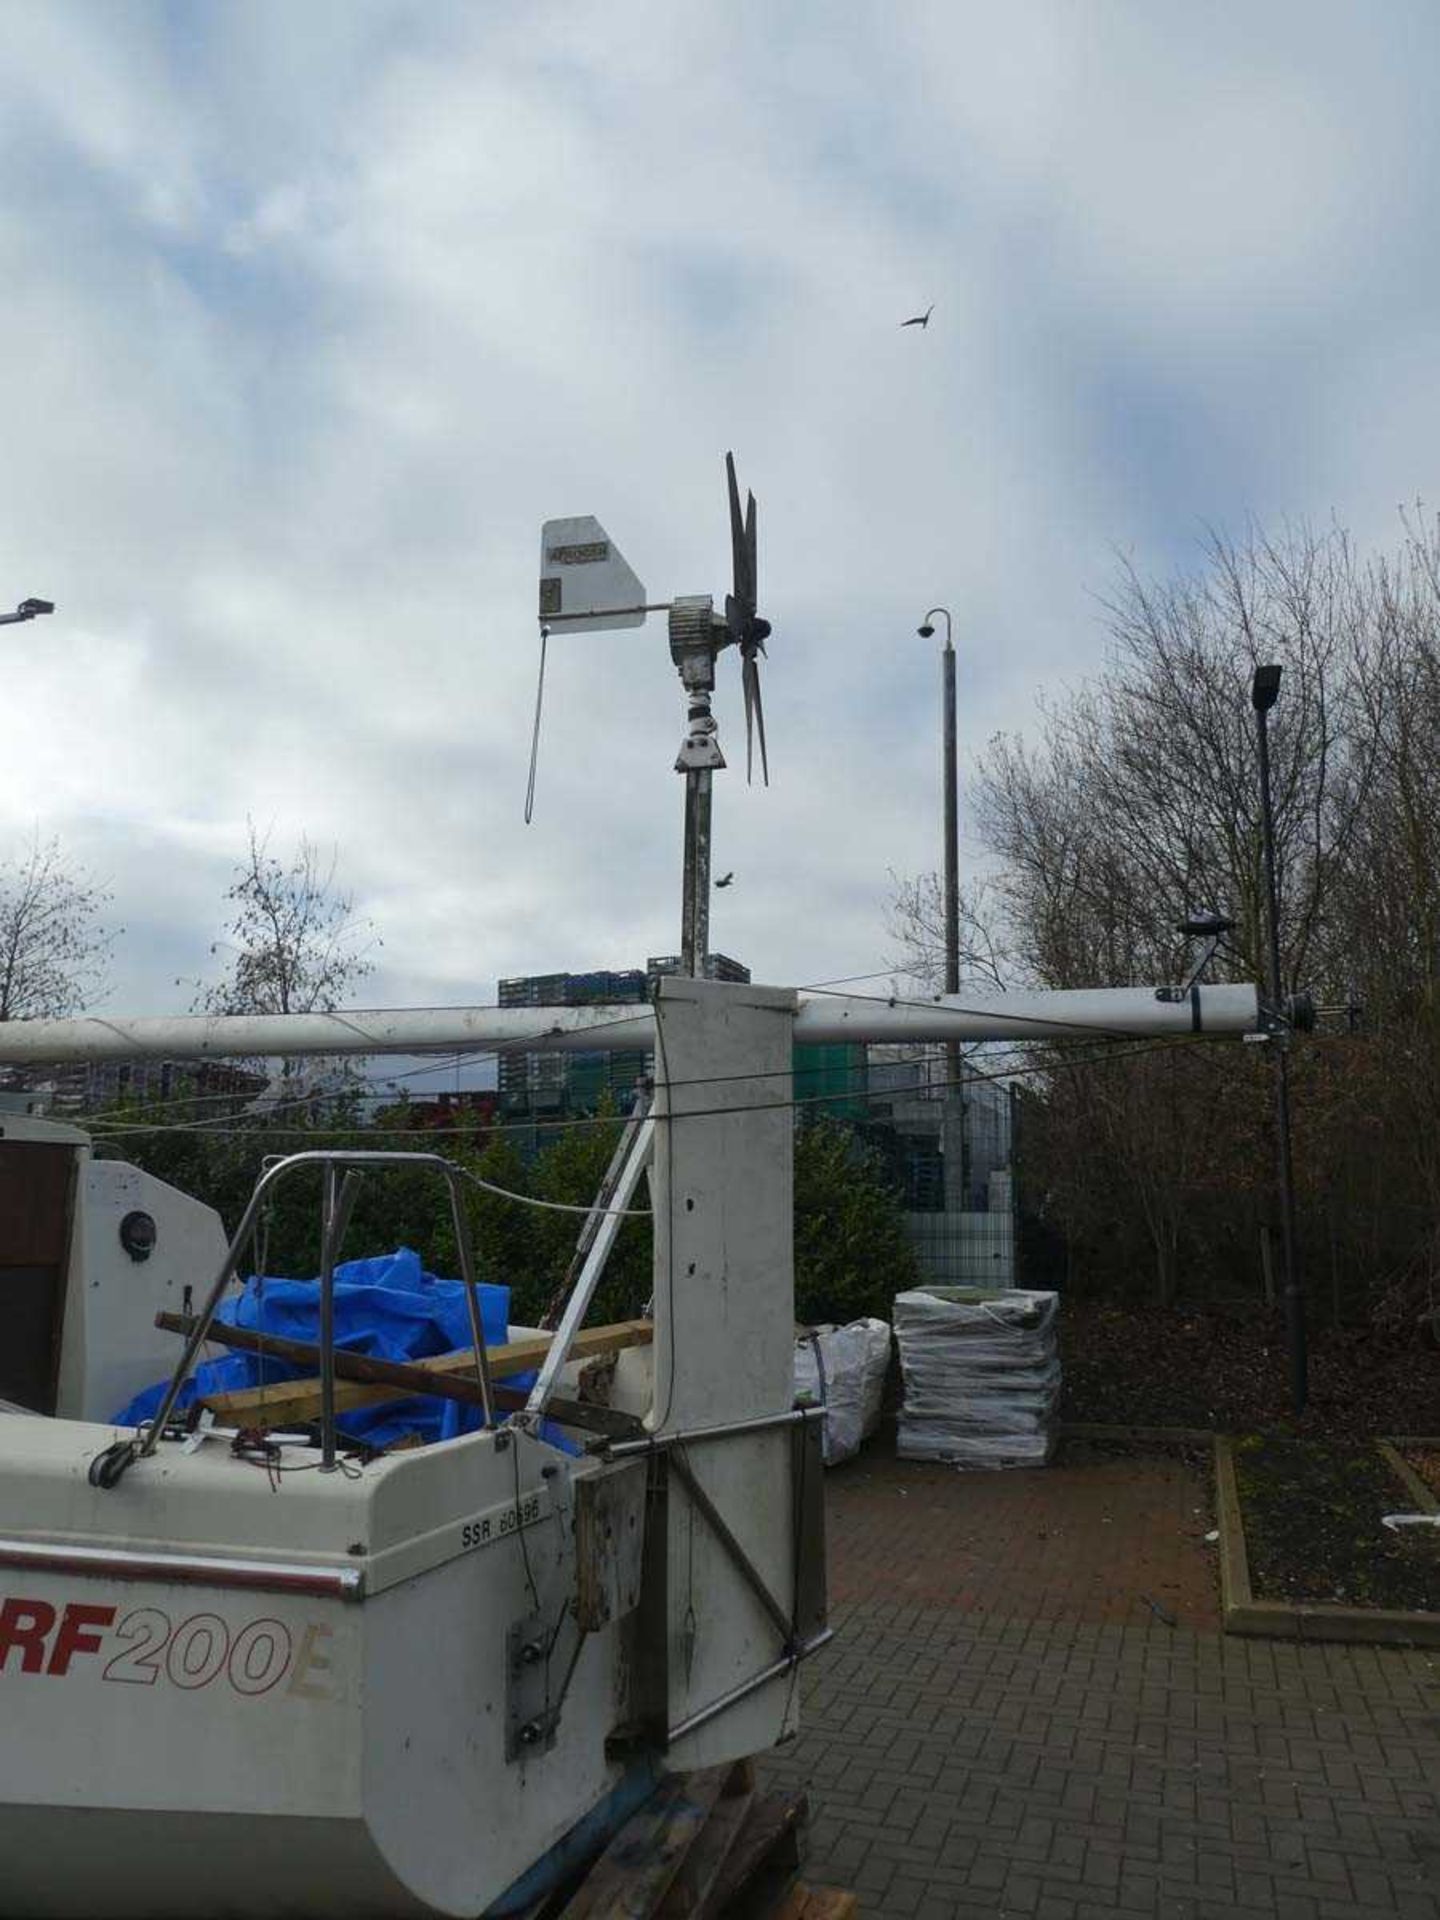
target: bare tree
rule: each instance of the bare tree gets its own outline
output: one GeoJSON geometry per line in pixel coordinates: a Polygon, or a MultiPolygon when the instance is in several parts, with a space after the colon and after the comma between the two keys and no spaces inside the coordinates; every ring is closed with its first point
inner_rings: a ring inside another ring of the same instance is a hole
{"type": "MultiPolygon", "coordinates": [[[[1249,684],[1255,665],[1275,659],[1286,674],[1271,730],[1286,982],[1328,988],[1354,948],[1339,906],[1362,841],[1374,784],[1376,720],[1364,697],[1374,669],[1378,591],[1375,571],[1358,565],[1343,534],[1297,528],[1272,539],[1255,530],[1240,544],[1213,535],[1196,575],[1153,584],[1126,567],[1105,607],[1113,649],[1100,677],[1043,712],[1038,744],[997,739],[982,762],[976,812],[1001,868],[997,887],[1020,968],[1046,987],[1114,985],[1179,979],[1188,958],[1175,924],[1195,910],[1219,909],[1238,923],[1218,976],[1263,979],[1265,925],[1258,787],[1249,684]]],[[[1186,1250],[1200,1244],[1190,1218],[1197,1198],[1265,1186],[1264,1081],[1238,1060],[1223,1077],[1199,1060],[1145,1057],[1080,1067],[1055,1048],[1045,1090],[1057,1157],[1050,1174],[1072,1224],[1123,1274],[1148,1245],[1158,1300],[1174,1300],[1186,1250]]]]}
{"type": "Polygon", "coordinates": [[[1440,522],[1407,515],[1403,550],[1373,566],[1373,636],[1361,677],[1361,703],[1375,748],[1363,809],[1335,890],[1328,973],[1340,997],[1364,1002],[1365,1033],[1349,1044],[1346,1079],[1334,1097],[1350,1142],[1365,1141],[1365,1153],[1337,1157],[1337,1185],[1345,1196],[1343,1225],[1350,1261],[1376,1277],[1378,1294],[1401,1315],[1440,1307],[1440,522]],[[1373,1190],[1358,1191],[1361,1158],[1373,1168],[1373,1190]]]}
{"type": "Polygon", "coordinates": [[[270,851],[268,836],[258,834],[253,822],[248,823],[248,848],[224,897],[232,909],[226,937],[211,946],[212,956],[226,955],[225,973],[217,983],[202,990],[196,1006],[215,1013],[293,1013],[332,1009],[373,967],[366,953],[378,943],[369,924],[353,919],[353,896],[335,889],[336,854],[324,861],[314,844],[302,837],[298,851],[288,864],[270,851]]]}
{"type": "Polygon", "coordinates": [[[1217,908],[1236,918],[1233,968],[1243,978],[1263,976],[1264,924],[1258,789],[1248,686],[1255,665],[1274,659],[1285,669],[1284,695],[1271,727],[1286,976],[1309,976],[1323,952],[1324,912],[1367,797],[1371,734],[1359,695],[1371,632],[1372,582],[1340,534],[1317,535],[1301,527],[1273,540],[1255,532],[1240,546],[1212,536],[1201,575],[1154,586],[1126,567],[1106,609],[1114,650],[1100,680],[1046,713],[1039,748],[997,740],[981,769],[979,809],[984,831],[1006,867],[1002,889],[1024,963],[1047,985],[1117,984],[1166,974],[1184,963],[1173,925],[1192,909],[1217,908]]]}
{"type": "Polygon", "coordinates": [[[0,868],[0,1020],[60,1016],[79,1010],[101,985],[115,934],[101,926],[99,917],[111,897],[64,856],[56,839],[43,843],[36,838],[27,855],[0,868]]]}
{"type": "MultiPolygon", "coordinates": [[[[928,872],[913,876],[891,874],[894,887],[887,918],[887,930],[900,946],[894,962],[897,971],[938,991],[945,982],[944,885],[938,873],[928,872]]],[[[1006,955],[999,926],[999,911],[987,882],[959,889],[959,968],[962,985],[982,984],[988,989],[1004,987],[1006,955]]]]}

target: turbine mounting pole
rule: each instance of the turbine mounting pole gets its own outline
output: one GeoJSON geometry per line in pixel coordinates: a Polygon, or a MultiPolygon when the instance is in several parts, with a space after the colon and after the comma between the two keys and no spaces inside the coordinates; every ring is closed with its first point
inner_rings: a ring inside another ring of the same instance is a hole
{"type": "Polygon", "coordinates": [[[677,597],[669,609],[669,641],[672,658],[681,676],[687,703],[687,725],[674,768],[685,776],[684,846],[682,893],[682,973],[692,977],[704,977],[708,952],[711,864],[712,773],[726,764],[718,743],[718,729],[711,708],[716,656],[729,637],[725,620],[715,617],[711,596],[677,597]]]}

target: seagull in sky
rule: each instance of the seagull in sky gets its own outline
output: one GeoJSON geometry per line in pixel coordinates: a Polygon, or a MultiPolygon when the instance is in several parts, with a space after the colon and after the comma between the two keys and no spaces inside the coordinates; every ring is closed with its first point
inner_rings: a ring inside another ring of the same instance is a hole
{"type": "Polygon", "coordinates": [[[920,326],[927,329],[930,317],[934,310],[934,302],[924,313],[908,319],[901,323],[902,327],[920,326]]]}
{"type": "Polygon", "coordinates": [[[717,889],[727,887],[733,882],[734,877],[733,870],[725,874],[722,878],[718,879],[715,883],[717,889]]]}

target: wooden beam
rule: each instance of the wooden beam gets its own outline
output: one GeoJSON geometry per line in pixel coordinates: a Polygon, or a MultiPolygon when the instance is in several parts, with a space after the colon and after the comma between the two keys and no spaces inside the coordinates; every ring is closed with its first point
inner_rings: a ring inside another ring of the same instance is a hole
{"type": "Polygon", "coordinates": [[[777,1897],[799,1869],[801,1851],[800,1840],[808,1818],[808,1800],[804,1794],[777,1790],[762,1795],[754,1801],[739,1836],[729,1851],[703,1911],[723,1914],[732,1910],[761,1910],[758,1897],[763,1889],[777,1897]]]}
{"type": "MultiPolygon", "coordinates": [[[[395,1362],[337,1347],[335,1353],[337,1379],[391,1385],[404,1392],[450,1399],[483,1407],[478,1381],[468,1375],[451,1376],[413,1363],[395,1362]]],[[[313,1369],[321,1363],[318,1346],[215,1321],[207,1332],[207,1340],[230,1348],[285,1361],[290,1364],[313,1369]]],[[[559,1423],[614,1437],[630,1437],[641,1431],[644,1424],[635,1416],[588,1402],[553,1395],[546,1410],[559,1423]]],[[[518,1411],[528,1401],[528,1392],[492,1382],[496,1408],[503,1412],[518,1411]]],[[[155,1316],[156,1327],[188,1337],[197,1323],[193,1317],[160,1311],[155,1316]]],[[[268,1413],[266,1418],[245,1423],[251,1425],[278,1425],[268,1413]]],[[[259,1390],[269,1396],[284,1382],[259,1390]]]]}
{"type": "Polygon", "coordinates": [[[748,1817],[754,1797],[753,1787],[732,1790],[733,1769],[730,1780],[697,1838],[691,1846],[655,1913],[655,1920],[709,1920],[715,1910],[708,1904],[720,1875],[748,1817]]]}
{"type": "Polygon", "coordinates": [[[858,1920],[860,1910],[857,1897],[853,1891],[798,1882],[791,1890],[784,1904],[775,1913],[774,1920],[858,1920]]]}
{"type": "MultiPolygon", "coordinates": [[[[227,1425],[275,1427],[307,1423],[320,1415],[321,1382],[316,1377],[204,1396],[202,1403],[227,1425]]],[[[434,1382],[468,1374],[467,1384],[478,1393],[472,1349],[465,1349],[405,1364],[406,1385],[343,1377],[341,1349],[336,1348],[336,1412],[426,1393],[445,1392],[434,1382]]],[[[654,1335],[650,1321],[635,1320],[582,1330],[571,1343],[570,1358],[576,1360],[623,1348],[648,1344],[654,1335]]],[[[546,1333],[486,1349],[492,1381],[537,1368],[548,1351],[554,1335],[546,1333]]]]}
{"type": "Polygon", "coordinates": [[[670,1776],[616,1834],[563,1910],[559,1920],[651,1920],[712,1812],[729,1770],[723,1766],[683,1776],[670,1776]]]}
{"type": "MultiPolygon", "coordinates": [[[[337,1346],[334,1353],[337,1378],[373,1385],[393,1386],[409,1393],[425,1393],[470,1404],[483,1404],[479,1383],[473,1374],[463,1377],[424,1371],[416,1364],[365,1355],[337,1346]]],[[[317,1345],[227,1324],[213,1320],[206,1340],[234,1349],[304,1367],[318,1367],[321,1356],[317,1345]]],[[[188,1336],[196,1324],[194,1317],[161,1311],[155,1315],[156,1328],[188,1336]]],[[[307,1383],[274,1383],[278,1386],[307,1383]]]]}

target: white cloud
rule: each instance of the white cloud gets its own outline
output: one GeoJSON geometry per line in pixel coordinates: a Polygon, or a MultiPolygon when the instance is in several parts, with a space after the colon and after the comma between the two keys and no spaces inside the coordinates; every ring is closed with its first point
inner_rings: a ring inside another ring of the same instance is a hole
{"type": "Polygon", "coordinates": [[[246,818],[340,847],[342,874],[385,937],[377,998],[487,996],[500,973],[635,960],[677,944],[681,704],[662,629],[553,640],[535,826],[520,823],[535,671],[535,556],[543,517],[597,511],[657,597],[727,586],[722,454],[731,445],[760,502],[762,587],[776,630],[765,680],[774,788],[745,790],[737,663],[722,660],[718,708],[732,769],[717,782],[717,856],[738,880],[716,903],[714,941],[774,979],[831,976],[882,964],[888,871],[933,862],[939,836],[938,665],[912,629],[936,600],[955,611],[965,761],[995,728],[1027,725],[1038,686],[1097,664],[1104,643],[1091,596],[1118,545],[1164,563],[1201,520],[1337,508],[1369,529],[1394,500],[1435,489],[1436,405],[1418,372],[1434,285],[1424,184],[1433,143],[1415,43],[1438,35],[1421,8],[1382,36],[1345,8],[982,8],[361,5],[71,6],[44,0],[0,20],[0,347],[6,372],[7,459],[0,471],[0,593],[52,593],[61,610],[43,629],[6,629],[10,755],[0,831],[57,830],[111,879],[126,923],[112,1004],[173,1006],[175,973],[202,965],[246,818]],[[897,323],[935,300],[928,333],[897,323]]]}

